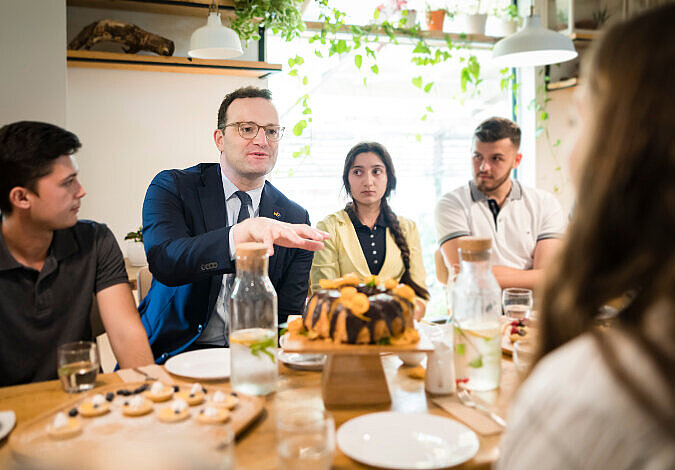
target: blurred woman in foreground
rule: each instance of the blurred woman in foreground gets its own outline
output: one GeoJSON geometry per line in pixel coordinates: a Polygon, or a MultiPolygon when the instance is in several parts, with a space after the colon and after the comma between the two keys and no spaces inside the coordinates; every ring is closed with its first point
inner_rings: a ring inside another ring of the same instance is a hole
{"type": "Polygon", "coordinates": [[[549,276],[542,304],[539,359],[512,407],[497,469],[581,468],[586,469],[675,469],[675,260],[675,93],[672,88],[675,75],[675,4],[671,4],[610,28],[595,46],[580,92],[581,135],[572,156],[572,170],[578,184],[577,204],[564,249],[549,276]],[[628,293],[633,301],[619,313],[613,327],[601,330],[593,323],[602,304],[628,293]]]}

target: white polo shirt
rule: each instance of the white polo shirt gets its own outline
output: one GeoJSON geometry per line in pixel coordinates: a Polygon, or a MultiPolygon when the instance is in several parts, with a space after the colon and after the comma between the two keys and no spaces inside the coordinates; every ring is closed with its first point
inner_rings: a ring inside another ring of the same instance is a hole
{"type": "Polygon", "coordinates": [[[512,188],[496,217],[490,208],[487,196],[479,190],[473,181],[444,195],[437,204],[435,216],[439,246],[449,240],[463,236],[474,236],[493,239],[491,261],[493,265],[501,265],[521,269],[532,269],[535,246],[539,240],[551,238],[561,238],[566,228],[566,220],[560,205],[553,195],[542,190],[523,187],[518,181],[513,180],[512,188]]]}

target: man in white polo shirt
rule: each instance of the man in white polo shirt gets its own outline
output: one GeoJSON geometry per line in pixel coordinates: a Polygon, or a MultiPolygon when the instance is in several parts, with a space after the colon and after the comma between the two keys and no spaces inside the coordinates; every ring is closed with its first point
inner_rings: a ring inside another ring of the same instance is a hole
{"type": "Polygon", "coordinates": [[[542,278],[542,273],[561,244],[560,239],[566,227],[566,220],[559,204],[553,195],[541,190],[523,187],[519,182],[511,179],[511,171],[519,166],[522,156],[519,151],[521,131],[517,124],[507,119],[494,117],[483,122],[475,129],[472,147],[472,156],[474,180],[442,197],[436,207],[436,227],[440,248],[447,265],[451,266],[459,263],[457,248],[459,238],[466,236],[490,237],[493,241],[491,260],[494,274],[502,288],[511,287],[533,288],[542,278]]]}

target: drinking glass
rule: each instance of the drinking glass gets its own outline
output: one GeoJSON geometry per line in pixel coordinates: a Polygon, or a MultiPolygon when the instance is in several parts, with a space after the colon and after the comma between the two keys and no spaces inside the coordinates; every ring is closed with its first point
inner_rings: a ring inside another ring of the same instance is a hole
{"type": "Polygon", "coordinates": [[[526,339],[515,341],[513,348],[513,361],[518,374],[522,379],[526,376],[534,361],[534,344],[526,339]]]}
{"type": "Polygon", "coordinates": [[[445,290],[447,311],[448,313],[447,323],[452,323],[453,317],[452,300],[453,294],[453,290],[455,283],[456,278],[460,271],[460,267],[458,264],[454,264],[448,268],[448,277],[445,290]]]}
{"type": "Polygon", "coordinates": [[[330,413],[317,407],[293,407],[280,411],[276,420],[276,430],[277,452],[281,470],[328,470],[332,465],[335,447],[335,427],[333,419],[330,413]]]}
{"type": "Polygon", "coordinates": [[[522,320],[529,317],[533,304],[533,294],[531,290],[519,288],[508,288],[503,290],[502,297],[502,303],[503,309],[507,317],[511,320],[522,320]]]}
{"type": "Polygon", "coordinates": [[[64,389],[68,393],[75,393],[90,390],[94,387],[100,364],[98,349],[94,342],[86,341],[79,341],[60,345],[57,350],[57,372],[64,389]]]}

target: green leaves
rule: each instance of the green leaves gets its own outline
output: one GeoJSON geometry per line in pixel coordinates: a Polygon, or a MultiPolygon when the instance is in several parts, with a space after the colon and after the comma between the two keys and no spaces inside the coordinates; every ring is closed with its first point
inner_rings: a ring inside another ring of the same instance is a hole
{"type": "Polygon", "coordinates": [[[425,93],[429,93],[434,83],[432,82],[428,82],[424,87],[424,91],[425,93]]]}
{"type": "Polygon", "coordinates": [[[422,77],[420,76],[416,77],[415,76],[412,80],[412,84],[416,87],[421,89],[422,87],[423,82],[422,81],[422,77]]]}
{"type": "Polygon", "coordinates": [[[457,343],[459,344],[455,344],[455,353],[458,355],[464,355],[466,351],[466,349],[465,344],[461,343],[457,343]]]}
{"type": "Polygon", "coordinates": [[[362,57],[360,54],[356,54],[358,55],[355,55],[354,60],[356,67],[360,69],[362,64],[362,57]]]}
{"type": "Polygon", "coordinates": [[[379,72],[379,68],[376,63],[375,65],[374,65],[370,67],[371,71],[375,74],[378,74],[379,72]]]}
{"type": "Polygon", "coordinates": [[[480,368],[484,365],[483,364],[482,356],[478,356],[477,358],[467,363],[469,364],[466,364],[470,367],[475,368],[480,368]]]}
{"type": "Polygon", "coordinates": [[[293,134],[296,136],[301,136],[304,130],[307,126],[307,121],[303,119],[298,122],[297,122],[293,128],[293,134]]]}
{"type": "Polygon", "coordinates": [[[257,357],[261,353],[266,355],[274,362],[275,358],[274,354],[267,349],[276,347],[276,338],[273,336],[266,340],[262,341],[255,342],[249,345],[249,347],[251,354],[257,357]]]}

